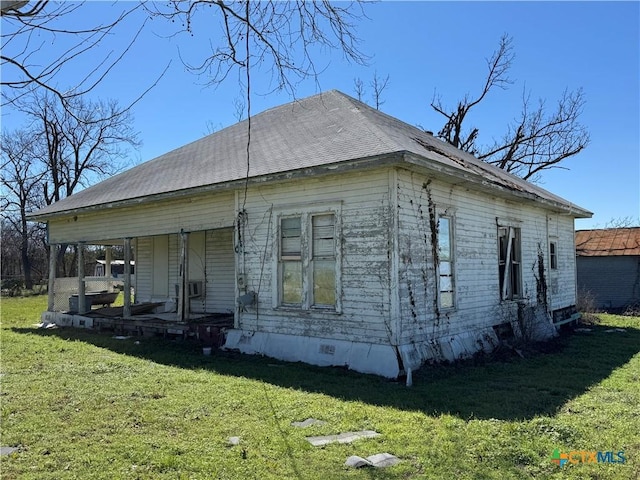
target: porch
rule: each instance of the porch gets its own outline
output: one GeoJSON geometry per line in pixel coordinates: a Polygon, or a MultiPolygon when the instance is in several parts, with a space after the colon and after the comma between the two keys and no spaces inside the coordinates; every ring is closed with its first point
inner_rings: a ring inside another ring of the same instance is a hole
{"type": "Polygon", "coordinates": [[[54,325],[58,327],[70,327],[91,329],[119,336],[127,336],[177,338],[199,342],[204,346],[218,348],[224,344],[227,330],[233,328],[235,316],[231,313],[224,313],[192,314],[188,321],[179,321],[177,312],[167,312],[157,313],[153,311],[161,305],[157,303],[146,302],[132,305],[130,315],[125,317],[123,313],[123,307],[105,307],[94,309],[82,314],[71,312],[44,312],[42,316],[43,325],[54,325]]]}
{"type": "Polygon", "coordinates": [[[100,319],[99,324],[122,329],[127,322],[132,324],[144,320],[147,327],[153,322],[161,322],[147,330],[165,331],[169,322],[181,325],[213,318],[233,319],[236,308],[236,285],[235,260],[232,227],[191,232],[182,231],[172,234],[76,243],[78,277],[55,277],[55,269],[58,246],[52,244],[51,249],[48,308],[43,317],[67,318],[65,316],[100,319]],[[98,260],[99,265],[93,260],[85,262],[85,253],[92,248],[99,248],[106,258],[98,260]],[[113,275],[111,267],[116,261],[122,263],[123,273],[113,275]],[[117,247],[125,260],[112,260],[112,249],[117,247]],[[121,291],[120,301],[113,306],[115,298],[121,291]],[[85,272],[93,272],[102,274],[90,276],[85,272]]]}

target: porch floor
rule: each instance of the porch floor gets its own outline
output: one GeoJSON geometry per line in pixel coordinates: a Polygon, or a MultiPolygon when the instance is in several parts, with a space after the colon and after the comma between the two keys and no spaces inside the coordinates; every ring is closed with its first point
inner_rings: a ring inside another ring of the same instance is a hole
{"type": "Polygon", "coordinates": [[[234,317],[232,313],[191,313],[187,322],[179,322],[175,312],[152,313],[152,309],[158,305],[154,304],[142,304],[140,305],[132,305],[132,317],[123,317],[123,307],[106,307],[95,309],[82,315],[92,319],[93,329],[101,331],[108,331],[120,335],[179,337],[198,341],[207,346],[218,347],[224,344],[226,330],[234,326],[234,317]]]}

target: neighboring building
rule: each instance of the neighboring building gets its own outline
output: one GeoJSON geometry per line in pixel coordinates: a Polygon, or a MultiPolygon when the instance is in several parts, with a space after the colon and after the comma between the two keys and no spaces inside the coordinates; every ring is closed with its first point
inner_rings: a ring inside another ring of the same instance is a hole
{"type": "MultiPolygon", "coordinates": [[[[106,270],[107,262],[108,261],[97,259],[94,270],[94,276],[111,276],[112,278],[121,279],[124,277],[125,269],[125,264],[124,260],[110,260],[110,268],[108,274],[106,270]]],[[[135,262],[130,260],[130,272],[132,275],[135,274],[135,262]]]]}
{"type": "Polygon", "coordinates": [[[323,365],[343,365],[356,370],[392,377],[431,360],[451,360],[495,347],[499,334],[512,331],[544,338],[556,333],[550,318],[567,318],[576,304],[574,218],[590,218],[591,213],[539,187],[485,163],[420,130],[335,90],[265,111],[251,118],[250,160],[247,164],[247,121],[236,124],[138,166],[34,213],[32,218],[47,223],[50,243],[131,244],[136,254],[136,301],[168,301],[178,296],[177,319],[186,320],[192,312],[234,312],[234,328],[227,333],[226,347],[283,359],[323,365]],[[202,285],[202,294],[192,299],[191,285],[202,285]]]}
{"type": "Polygon", "coordinates": [[[594,300],[596,308],[605,310],[618,311],[640,305],[640,226],[631,228],[617,228],[576,231],[576,245],[578,290],[594,300]]]}

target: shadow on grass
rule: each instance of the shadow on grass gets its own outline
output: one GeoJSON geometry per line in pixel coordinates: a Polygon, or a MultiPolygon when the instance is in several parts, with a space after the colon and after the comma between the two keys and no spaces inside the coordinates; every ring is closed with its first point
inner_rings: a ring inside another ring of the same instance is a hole
{"type": "Polygon", "coordinates": [[[606,378],[616,369],[626,364],[640,349],[640,329],[628,328],[624,331],[611,331],[607,326],[594,326],[590,332],[562,336],[543,347],[547,352],[541,352],[530,358],[507,356],[499,360],[493,358],[477,359],[451,365],[427,366],[414,374],[414,387],[408,388],[401,382],[395,382],[370,375],[364,375],[338,368],[321,368],[299,363],[288,363],[266,358],[229,352],[214,352],[212,356],[204,356],[195,343],[144,337],[118,340],[107,334],[72,328],[46,330],[30,328],[12,328],[17,333],[85,342],[117,352],[180,368],[209,370],[218,374],[254,379],[278,386],[329,395],[341,399],[422,412],[432,415],[449,414],[464,418],[514,420],[529,419],[537,415],[553,415],[568,401],[583,393],[590,387],[606,378]]]}

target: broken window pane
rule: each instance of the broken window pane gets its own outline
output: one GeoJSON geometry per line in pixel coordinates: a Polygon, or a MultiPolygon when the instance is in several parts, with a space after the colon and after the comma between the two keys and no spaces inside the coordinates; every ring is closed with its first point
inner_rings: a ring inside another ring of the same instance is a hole
{"type": "Polygon", "coordinates": [[[503,300],[516,298],[521,295],[521,251],[520,228],[512,227],[498,227],[498,234],[499,262],[499,274],[501,298],[503,300]]]}

